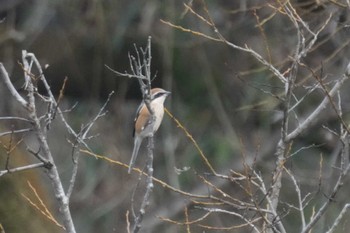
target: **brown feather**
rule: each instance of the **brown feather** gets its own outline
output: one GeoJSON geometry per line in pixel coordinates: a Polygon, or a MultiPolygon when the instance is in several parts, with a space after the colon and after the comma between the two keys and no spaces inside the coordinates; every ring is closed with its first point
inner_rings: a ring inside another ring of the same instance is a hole
{"type": "Polygon", "coordinates": [[[144,104],[141,108],[139,112],[138,117],[135,123],[135,133],[138,134],[143,130],[149,120],[150,114],[148,110],[146,105],[144,104]]]}

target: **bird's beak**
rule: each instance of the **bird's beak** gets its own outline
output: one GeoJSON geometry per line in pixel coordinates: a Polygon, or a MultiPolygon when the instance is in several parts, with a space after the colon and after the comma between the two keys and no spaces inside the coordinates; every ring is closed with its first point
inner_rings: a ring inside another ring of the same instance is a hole
{"type": "Polygon", "coordinates": [[[171,92],[167,91],[166,94],[167,96],[171,95],[171,92]]]}

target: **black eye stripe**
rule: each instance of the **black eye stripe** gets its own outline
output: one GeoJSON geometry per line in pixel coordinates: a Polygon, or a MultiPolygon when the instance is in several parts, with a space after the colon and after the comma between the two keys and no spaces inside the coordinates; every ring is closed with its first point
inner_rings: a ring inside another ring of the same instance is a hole
{"type": "Polygon", "coordinates": [[[155,94],[152,99],[155,99],[165,94],[163,92],[159,92],[155,94]]]}

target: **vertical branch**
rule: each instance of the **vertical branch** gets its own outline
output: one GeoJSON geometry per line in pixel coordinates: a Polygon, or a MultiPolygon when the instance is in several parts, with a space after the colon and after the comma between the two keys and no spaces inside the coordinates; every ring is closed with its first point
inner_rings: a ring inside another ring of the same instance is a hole
{"type": "Polygon", "coordinates": [[[45,130],[41,127],[40,121],[38,117],[35,102],[35,98],[36,88],[34,85],[32,77],[30,76],[31,72],[32,64],[33,60],[30,60],[30,64],[28,61],[27,51],[22,51],[22,59],[26,84],[27,85],[26,89],[28,93],[28,113],[31,120],[32,120],[35,133],[41,147],[43,156],[53,165],[47,169],[47,173],[51,181],[54,190],[55,196],[58,202],[60,207],[59,209],[63,220],[63,224],[67,232],[72,233],[76,233],[69,207],[69,200],[66,195],[56,166],[48,144],[45,130]]]}
{"type": "Polygon", "coordinates": [[[289,170],[285,168],[286,173],[288,174],[292,181],[294,185],[298,200],[298,211],[300,212],[300,216],[302,224],[302,229],[305,228],[306,223],[305,219],[304,210],[303,200],[301,196],[301,191],[298,183],[297,182],[296,178],[294,176],[289,170]]]}
{"type": "MultiPolygon", "coordinates": [[[[147,108],[151,115],[150,120],[150,125],[154,124],[155,120],[154,112],[150,105],[151,101],[151,83],[152,79],[151,74],[151,37],[148,37],[147,45],[146,45],[145,49],[139,49],[134,45],[136,57],[130,54],[128,54],[131,73],[126,72],[122,73],[114,70],[107,66],[106,67],[116,74],[120,76],[131,78],[135,78],[138,80],[142,94],[143,100],[147,108]]],[[[153,135],[149,135],[148,140],[147,165],[146,167],[147,171],[146,188],[140,207],[140,209],[136,216],[134,216],[134,224],[132,228],[132,232],[134,233],[138,232],[141,228],[141,224],[144,216],[146,212],[146,208],[149,204],[149,200],[151,193],[153,189],[153,162],[154,140],[153,135]]]]}
{"type": "MultiPolygon", "coordinates": [[[[139,212],[136,218],[134,223],[133,232],[136,233],[140,230],[143,217],[146,211],[146,208],[149,204],[149,200],[151,193],[153,189],[153,162],[154,140],[153,133],[148,139],[147,165],[146,167],[147,169],[146,188],[139,212]]],[[[143,65],[145,68],[145,73],[146,79],[142,80],[143,79],[138,79],[141,86],[141,90],[143,91],[143,99],[151,115],[151,120],[150,124],[154,124],[155,118],[154,112],[150,105],[151,99],[151,41],[151,37],[149,36],[147,46],[145,51],[141,50],[143,54],[143,64],[138,64],[142,67],[143,65]]]]}
{"type": "Polygon", "coordinates": [[[148,142],[147,163],[146,167],[147,167],[146,189],[143,198],[138,215],[136,216],[135,221],[132,232],[136,233],[137,232],[141,229],[141,225],[145,212],[146,214],[146,209],[149,204],[149,202],[150,196],[154,186],[153,181],[153,159],[154,141],[154,137],[152,137],[154,136],[148,137],[148,142]]]}
{"type": "MultiPolygon", "coordinates": [[[[289,115],[291,102],[291,98],[293,94],[295,82],[297,77],[298,69],[300,63],[300,59],[304,56],[311,50],[317,39],[319,34],[325,27],[329,23],[330,17],[326,20],[319,30],[315,33],[311,31],[305,22],[298,15],[293,7],[290,2],[286,2],[288,3],[282,5],[284,11],[290,20],[293,24],[296,30],[297,34],[297,41],[293,58],[293,61],[291,66],[289,75],[287,78],[287,82],[285,82],[285,93],[284,102],[283,117],[281,129],[281,138],[278,143],[275,155],[276,155],[276,167],[273,176],[271,189],[270,196],[272,203],[271,207],[276,210],[278,206],[279,200],[280,191],[282,187],[282,179],[283,169],[288,148],[292,140],[289,133],[289,115]],[[302,29],[302,27],[310,34],[311,38],[310,42],[306,43],[306,39],[302,29]]],[[[319,116],[319,111],[318,113],[313,116],[319,116]]],[[[269,233],[272,230],[267,229],[269,233]]],[[[325,104],[328,102],[326,100],[325,104]]],[[[304,226],[306,224],[303,222],[304,226]]],[[[323,108],[325,107],[323,104],[323,108]]],[[[317,111],[313,112],[316,113],[317,111]]],[[[271,221],[271,215],[270,218],[271,221]]]]}

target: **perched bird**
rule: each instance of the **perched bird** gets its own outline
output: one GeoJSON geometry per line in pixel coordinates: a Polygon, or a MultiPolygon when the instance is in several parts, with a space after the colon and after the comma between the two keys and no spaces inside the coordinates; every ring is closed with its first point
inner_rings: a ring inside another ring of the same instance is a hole
{"type": "Polygon", "coordinates": [[[144,138],[151,136],[157,131],[162,121],[164,113],[164,102],[166,97],[171,93],[160,88],[152,88],[151,91],[151,95],[150,106],[154,114],[155,118],[153,124],[151,118],[151,114],[143,100],[137,110],[136,115],[134,122],[134,129],[133,133],[134,141],[134,146],[131,159],[129,165],[128,173],[130,173],[133,167],[137,157],[140,146],[144,138]]]}

